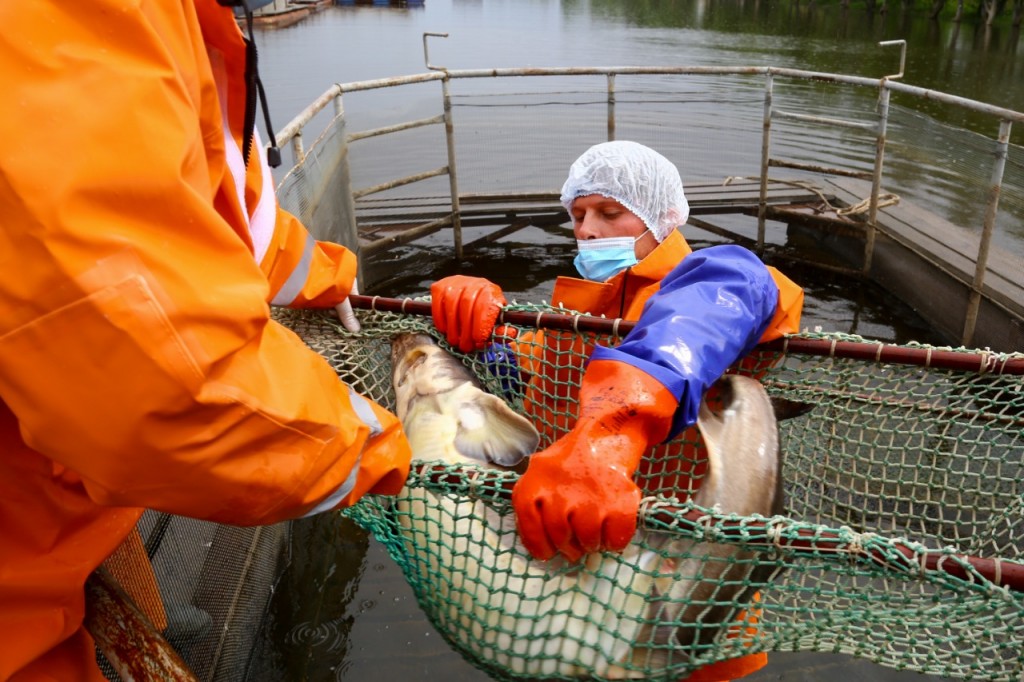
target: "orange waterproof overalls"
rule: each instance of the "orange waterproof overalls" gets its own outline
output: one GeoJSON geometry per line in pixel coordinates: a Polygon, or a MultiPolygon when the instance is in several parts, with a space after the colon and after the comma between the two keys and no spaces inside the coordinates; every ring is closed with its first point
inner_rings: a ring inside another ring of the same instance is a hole
{"type": "Polygon", "coordinates": [[[232,12],[211,0],[34,0],[0,5],[0,70],[6,102],[0,109],[0,127],[8,133],[0,159],[0,489],[0,680],[99,680],[92,640],[83,629],[83,581],[129,534],[144,508],[236,525],[269,524],[350,503],[368,491],[396,493],[405,481],[410,453],[396,418],[343,385],[328,364],[288,330],[269,319],[269,303],[301,307],[331,307],[347,297],[357,269],[354,255],[337,245],[315,242],[295,218],[278,209],[259,143],[244,163],[245,46],[232,12]]]}
{"type": "MultiPolygon", "coordinates": [[[[519,335],[513,344],[523,374],[530,378],[526,387],[525,408],[541,429],[547,443],[571,428],[575,420],[575,388],[569,381],[579,370],[579,357],[589,357],[593,348],[574,335],[546,333],[542,330],[519,335]]],[[[648,299],[658,290],[664,277],[690,253],[691,249],[680,232],[672,231],[658,246],[639,263],[602,283],[565,276],[557,277],[551,300],[555,306],[592,315],[637,321],[648,299]]],[[[764,342],[798,331],[803,302],[803,290],[775,268],[767,267],[780,292],[775,314],[759,341],[764,342]]]]}
{"type": "MultiPolygon", "coordinates": [[[[524,406],[549,443],[574,424],[577,388],[568,380],[579,372],[579,357],[589,357],[592,348],[575,335],[539,331],[520,335],[513,344],[523,372],[527,377],[524,406]]],[[[659,289],[663,278],[690,253],[691,249],[680,232],[674,230],[641,262],[603,283],[568,277],[558,277],[551,300],[556,306],[593,315],[638,320],[645,303],[659,289]]],[[[765,342],[798,331],[803,301],[803,290],[778,270],[768,267],[779,290],[776,312],[759,341],[765,342]]],[[[687,678],[688,682],[716,682],[735,679],[749,674],[767,665],[766,653],[758,653],[712,664],[699,669],[687,678]]],[[[692,471],[657,472],[662,479],[661,485],[671,485],[675,478],[703,476],[702,462],[692,471]]],[[[741,614],[736,620],[754,621],[753,615],[741,614]]],[[[690,432],[686,440],[694,441],[697,437],[690,432]]],[[[689,486],[680,482],[678,489],[685,489],[689,486]]],[[[641,465],[641,470],[649,462],[646,458],[641,465]]]]}

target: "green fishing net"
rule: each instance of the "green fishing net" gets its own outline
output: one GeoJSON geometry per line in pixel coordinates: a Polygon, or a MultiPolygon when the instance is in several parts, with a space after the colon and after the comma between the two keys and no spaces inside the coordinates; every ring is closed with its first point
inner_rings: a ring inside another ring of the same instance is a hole
{"type": "MultiPolygon", "coordinates": [[[[813,405],[811,412],[780,422],[786,513],[771,518],[739,517],[696,507],[687,499],[702,477],[702,442],[694,429],[651,451],[636,478],[646,494],[637,540],[622,554],[591,555],[580,565],[532,563],[515,543],[515,524],[507,494],[517,474],[492,470],[431,466],[415,469],[399,498],[368,497],[346,513],[374,534],[401,567],[427,617],[462,655],[497,679],[681,679],[698,667],[760,651],[810,651],[846,653],[890,667],[952,677],[1018,681],[1024,674],[1024,381],[1021,376],[991,370],[1011,356],[984,355],[977,371],[964,371],[802,353],[758,350],[734,371],[757,376],[772,396],[813,405]],[[718,578],[701,582],[707,589],[680,597],[670,589],[685,565],[718,578]]],[[[348,334],[329,314],[278,310],[275,315],[332,364],[342,379],[379,404],[395,409],[389,353],[391,337],[406,330],[436,335],[428,317],[361,310],[362,332],[348,334]]],[[[544,330],[570,351],[533,359],[565,385],[580,382],[587,344],[615,345],[616,334],[544,330]]],[[[455,354],[494,393],[522,412],[529,397],[506,358],[493,354],[455,354]]],[[[569,403],[537,420],[543,447],[570,426],[575,406],[569,403]]],[[[798,337],[828,342],[864,341],[852,336],[805,333],[798,337]]],[[[519,306],[520,311],[552,311],[542,306],[519,306]]],[[[556,385],[553,398],[573,394],[556,385]]],[[[520,339],[535,330],[516,326],[520,339]]]]}

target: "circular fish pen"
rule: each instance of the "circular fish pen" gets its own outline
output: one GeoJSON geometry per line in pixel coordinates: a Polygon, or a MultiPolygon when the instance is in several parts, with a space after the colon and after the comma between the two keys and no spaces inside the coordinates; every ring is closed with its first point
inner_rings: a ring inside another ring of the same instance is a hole
{"type": "MultiPolygon", "coordinates": [[[[648,495],[642,521],[644,533],[690,541],[669,546],[640,538],[637,549],[682,564],[693,541],[743,550],[745,597],[703,601],[730,613],[705,629],[712,634],[682,643],[677,633],[695,624],[676,615],[663,622],[647,607],[656,592],[615,580],[614,566],[635,576],[637,564],[615,556],[589,574],[604,590],[576,590],[568,601],[575,629],[556,638],[534,623],[552,613],[522,605],[503,572],[479,564],[490,549],[474,534],[490,509],[502,519],[496,535],[515,534],[506,493],[516,474],[423,466],[410,475],[408,490],[457,504],[402,507],[387,499],[367,499],[346,513],[371,532],[401,568],[425,614],[457,652],[498,679],[679,679],[698,666],[760,651],[842,652],[891,667],[962,679],[1018,680],[1024,672],[1024,354],[1024,274],[1000,234],[1024,214],[1024,158],[1009,136],[1023,114],[905,85],[896,76],[878,79],[760,67],[523,69],[460,71],[434,68],[408,77],[334,85],[276,136],[293,157],[278,189],[282,202],[318,236],[361,250],[363,289],[371,291],[404,265],[401,248],[419,243],[443,245],[460,255],[529,227],[553,230],[567,220],[555,194],[565,168],[582,146],[605,139],[633,139],[655,147],[681,167],[692,209],[691,226],[753,248],[771,263],[802,262],[879,282],[916,306],[936,308],[932,321],[952,340],[950,347],[884,344],[846,335],[810,331],[759,350],[737,372],[758,377],[772,396],[815,405],[811,413],[781,422],[786,512],[774,517],[737,517],[694,506],[678,472],[700,470],[702,440],[692,429],[650,455],[640,480],[648,495]],[[923,182],[914,175],[914,149],[903,135],[925,125],[956,160],[948,176],[923,182]],[[966,109],[988,134],[951,129],[898,105],[908,97],[966,109]],[[534,146],[536,167],[503,167],[502,148],[534,146]],[[747,111],[746,129],[717,127],[715,110],[724,105],[747,111]],[[804,157],[787,141],[816,135],[820,156],[804,157]],[[459,147],[467,139],[491,141],[491,153],[466,156],[459,147]],[[543,125],[544,115],[560,110],[573,125],[543,125]],[[800,93],[799,111],[784,104],[791,93],[800,93]],[[650,635],[658,627],[676,632],[666,640],[650,635]],[[810,242],[814,256],[793,247],[810,242]],[[807,107],[808,92],[821,104],[807,107]]],[[[198,679],[244,681],[285,556],[290,527],[232,528],[147,512],[138,527],[171,621],[158,629],[198,679]]],[[[394,408],[389,339],[404,330],[437,334],[415,302],[370,297],[359,314],[364,331],[352,335],[319,313],[275,310],[274,316],[330,361],[343,380],[373,400],[394,408]]],[[[617,343],[629,325],[606,321],[592,328],[580,312],[540,303],[510,305],[508,324],[524,332],[540,327],[572,348],[555,372],[566,387],[578,385],[586,346],[617,343]]],[[[526,390],[476,355],[457,356],[489,389],[529,416],[526,390]]],[[[546,443],[564,431],[576,410],[570,398],[540,430],[546,443]]],[[[677,579],[664,562],[638,569],[651,582],[677,579]]],[[[689,595],[660,597],[677,614],[700,602],[689,595]]],[[[326,640],[340,636],[336,627],[303,635],[326,640]]],[[[125,586],[134,582],[112,563],[107,567],[125,586]]]]}
{"type": "Polygon", "coordinates": [[[423,74],[333,85],[278,134],[279,145],[290,147],[292,166],[278,185],[282,203],[318,235],[360,250],[363,288],[386,287],[415,265],[410,250],[421,243],[433,250],[418,253],[434,259],[442,246],[458,260],[531,227],[550,232],[554,244],[567,217],[556,194],[570,163],[584,149],[602,140],[629,139],[654,147],[679,167],[691,209],[687,236],[708,235],[752,248],[770,264],[807,266],[875,282],[911,306],[951,344],[1008,351],[1024,350],[1024,280],[1019,265],[1024,249],[1015,235],[1024,216],[1024,152],[1010,141],[1014,125],[1024,121],[1021,113],[901,83],[897,45],[891,45],[894,74],[873,78],[768,67],[623,67],[448,70],[438,66],[423,74]],[[953,110],[972,119],[972,131],[946,125],[921,112],[925,105],[953,110]],[[940,160],[926,178],[919,173],[923,157],[940,160]],[[531,158],[529,166],[502,164],[515,151],[515,158],[531,158]]]}

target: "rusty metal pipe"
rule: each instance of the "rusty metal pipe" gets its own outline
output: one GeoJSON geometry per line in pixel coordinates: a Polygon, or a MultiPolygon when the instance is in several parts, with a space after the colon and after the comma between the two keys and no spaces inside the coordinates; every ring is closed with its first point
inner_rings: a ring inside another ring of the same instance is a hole
{"type": "Polygon", "coordinates": [[[997,215],[1002,186],[1003,176],[1007,159],[1011,127],[1011,121],[1003,120],[1000,124],[999,134],[996,144],[995,157],[982,231],[968,306],[965,315],[965,325],[961,342],[966,345],[972,342],[980,305],[992,235],[997,215]]]}
{"type": "Polygon", "coordinates": [[[85,586],[86,610],[84,624],[100,651],[122,679],[140,682],[197,682],[196,677],[177,653],[105,570],[99,569],[89,576],[85,586]]]}
{"type": "Polygon", "coordinates": [[[449,170],[447,166],[443,166],[436,169],[405,177],[354,191],[352,194],[354,198],[358,199],[368,195],[399,187],[433,177],[448,174],[449,170]]]}
{"type": "MultiPolygon", "coordinates": [[[[683,510],[681,505],[660,504],[641,511],[640,525],[659,532],[670,532],[674,529],[696,530],[713,523],[716,529],[716,542],[741,545],[768,551],[780,550],[802,556],[817,558],[824,556],[842,556],[844,560],[870,564],[891,569],[909,576],[918,575],[924,570],[939,571],[962,580],[973,581],[972,572],[1000,587],[1024,594],[1024,564],[1007,560],[993,559],[935,550],[916,551],[901,541],[893,541],[890,545],[906,559],[894,565],[880,550],[861,547],[852,549],[848,538],[839,531],[827,528],[818,529],[794,528],[796,537],[783,537],[779,530],[789,521],[774,519],[737,519],[696,509],[683,510]]],[[[413,476],[425,479],[442,490],[450,492],[452,487],[465,487],[468,497],[490,497],[509,501],[518,476],[491,469],[474,469],[471,473],[442,465],[413,463],[413,476]]]]}
{"type": "Polygon", "coordinates": [[[442,114],[436,116],[378,128],[350,134],[346,137],[348,142],[352,142],[377,136],[399,132],[436,124],[440,124],[445,122],[445,116],[442,114]]]}
{"type": "MultiPolygon", "coordinates": [[[[989,352],[965,352],[927,348],[908,347],[875,342],[864,342],[788,337],[761,344],[759,349],[820,356],[874,361],[879,363],[911,365],[970,372],[1015,375],[1024,375],[1024,355],[989,352]]],[[[598,333],[623,336],[633,329],[635,323],[627,320],[558,313],[512,311],[504,310],[498,322],[523,326],[569,331],[598,333]]],[[[424,316],[431,316],[431,304],[426,301],[360,295],[349,297],[355,308],[424,316]]]]}

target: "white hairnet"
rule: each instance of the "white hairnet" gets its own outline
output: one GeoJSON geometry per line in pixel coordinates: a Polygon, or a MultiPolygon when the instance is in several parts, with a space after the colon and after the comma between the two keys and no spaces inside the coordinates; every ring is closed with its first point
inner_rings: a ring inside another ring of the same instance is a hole
{"type": "Polygon", "coordinates": [[[594,145],[580,156],[572,165],[561,192],[561,202],[570,213],[573,202],[577,197],[595,194],[606,196],[619,202],[642,220],[660,243],[675,228],[685,223],[689,214],[689,206],[684,194],[682,181],[675,165],[653,149],[632,141],[613,141],[594,145]]]}

